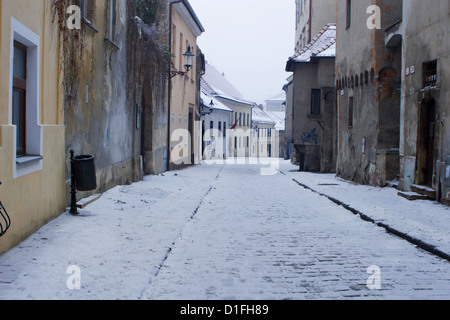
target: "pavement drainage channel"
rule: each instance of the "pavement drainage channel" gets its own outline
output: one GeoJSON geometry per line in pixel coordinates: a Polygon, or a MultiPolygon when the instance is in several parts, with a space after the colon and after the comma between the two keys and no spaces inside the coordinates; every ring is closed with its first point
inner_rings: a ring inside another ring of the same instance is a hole
{"type": "MultiPolygon", "coordinates": [[[[376,222],[374,219],[345,203],[328,195],[322,193],[300,182],[295,179],[291,179],[300,186],[321,196],[325,197],[334,203],[344,208],[349,211],[358,216],[363,220],[371,223],[377,226],[383,228],[387,232],[407,241],[412,244],[425,251],[440,258],[444,259],[450,262],[450,254],[444,252],[440,250],[435,246],[427,243],[419,239],[413,237],[390,226],[380,222],[376,222]]],[[[284,172],[277,170],[282,174],[286,176],[284,172]]]]}

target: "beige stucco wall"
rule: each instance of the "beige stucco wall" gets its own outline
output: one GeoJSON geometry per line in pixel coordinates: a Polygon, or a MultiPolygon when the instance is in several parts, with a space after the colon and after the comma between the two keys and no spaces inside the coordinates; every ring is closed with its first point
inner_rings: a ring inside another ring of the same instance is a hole
{"type": "MultiPolygon", "coordinates": [[[[176,129],[185,129],[190,127],[186,122],[189,118],[189,114],[190,108],[193,114],[192,125],[194,129],[191,139],[194,143],[192,153],[183,156],[183,164],[191,164],[191,155],[198,147],[198,139],[195,139],[199,129],[194,123],[195,119],[195,113],[197,109],[197,105],[196,96],[197,86],[195,70],[197,70],[196,59],[194,59],[194,63],[190,71],[184,75],[177,75],[172,80],[171,93],[170,117],[174,116],[173,126],[169,123],[170,128],[169,132],[173,133],[176,129]],[[179,124],[179,118],[181,115],[181,128],[179,124]]],[[[187,43],[191,46],[192,53],[197,56],[197,38],[177,11],[173,9],[172,18],[172,25],[176,27],[171,29],[177,31],[172,34],[172,43],[177,44],[172,47],[173,60],[175,69],[179,71],[185,71],[184,64],[184,60],[182,56],[187,51],[187,43]],[[182,42],[182,47],[180,51],[180,42],[182,42]]],[[[178,145],[176,141],[175,146],[178,145]]]]}
{"type": "Polygon", "coordinates": [[[58,81],[59,55],[59,39],[58,28],[52,24],[51,7],[51,0],[2,0],[0,4],[0,72],[3,76],[0,79],[0,180],[3,184],[0,187],[0,199],[10,215],[12,222],[11,228],[0,240],[0,255],[26,238],[46,223],[65,211],[64,172],[64,138],[63,111],[59,101],[58,81]],[[15,129],[10,120],[10,95],[11,89],[10,76],[11,22],[13,17],[40,38],[39,58],[38,63],[40,67],[39,84],[38,114],[40,119],[38,125],[42,125],[41,138],[42,143],[41,154],[43,158],[41,169],[25,175],[14,177],[15,157],[15,129]]]}

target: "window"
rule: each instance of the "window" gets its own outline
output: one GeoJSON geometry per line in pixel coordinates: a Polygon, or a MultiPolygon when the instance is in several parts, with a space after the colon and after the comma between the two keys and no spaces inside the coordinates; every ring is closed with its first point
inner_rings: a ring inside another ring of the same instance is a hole
{"type": "Polygon", "coordinates": [[[14,18],[11,18],[11,40],[10,50],[9,97],[8,112],[9,116],[8,123],[15,126],[14,144],[15,150],[13,157],[13,177],[17,178],[36,171],[42,170],[43,166],[42,158],[43,150],[43,129],[40,123],[40,112],[41,108],[40,89],[41,84],[40,55],[41,50],[40,37],[14,18]]]}
{"type": "Polygon", "coordinates": [[[239,113],[239,126],[242,126],[242,113],[239,113]]]}
{"type": "Polygon", "coordinates": [[[84,22],[89,24],[92,25],[93,23],[93,14],[94,10],[93,8],[94,2],[91,0],[81,0],[81,11],[82,17],[84,22]]]}
{"type": "Polygon", "coordinates": [[[177,43],[176,38],[177,33],[176,32],[177,30],[175,25],[173,25],[172,36],[172,62],[175,66],[176,47],[177,43]]]}
{"type": "Polygon", "coordinates": [[[355,98],[351,97],[349,99],[349,122],[348,126],[351,127],[353,127],[354,109],[354,99],[355,98]]]}
{"type": "Polygon", "coordinates": [[[183,66],[183,35],[184,34],[180,33],[180,37],[179,54],[179,65],[178,70],[182,70],[183,66]]]}
{"type": "Polygon", "coordinates": [[[248,114],[247,119],[247,126],[250,127],[250,114],[248,114]]]}
{"type": "Polygon", "coordinates": [[[116,37],[116,31],[115,33],[116,27],[117,18],[116,5],[116,0],[110,0],[109,3],[109,10],[108,29],[108,39],[112,42],[114,42],[116,37]]]}
{"type": "Polygon", "coordinates": [[[13,106],[12,111],[13,123],[16,127],[16,150],[17,156],[22,156],[26,154],[26,107],[27,77],[27,47],[16,40],[14,43],[13,64],[13,106]]]}
{"type": "Polygon", "coordinates": [[[321,90],[319,89],[312,89],[311,96],[311,114],[314,115],[320,115],[321,113],[321,105],[320,101],[321,97],[321,90]]]}
{"type": "Polygon", "coordinates": [[[346,28],[350,28],[351,24],[351,20],[352,8],[351,9],[352,4],[351,0],[347,0],[346,11],[346,28]]]}
{"type": "Polygon", "coordinates": [[[423,64],[424,88],[425,87],[431,86],[430,87],[436,86],[437,80],[437,59],[433,61],[427,62],[423,64]]]}
{"type": "Polygon", "coordinates": [[[221,136],[222,134],[222,122],[219,121],[218,124],[218,132],[219,130],[218,135],[221,136]]]}

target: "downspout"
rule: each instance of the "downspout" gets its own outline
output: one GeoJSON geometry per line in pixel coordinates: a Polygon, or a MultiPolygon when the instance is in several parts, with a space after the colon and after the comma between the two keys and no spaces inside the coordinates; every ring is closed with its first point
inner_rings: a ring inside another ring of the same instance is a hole
{"type": "Polygon", "coordinates": [[[308,34],[309,32],[308,38],[309,36],[308,44],[311,43],[312,37],[312,6],[313,0],[310,0],[309,9],[309,29],[308,34]]]}
{"type": "MultiPolygon", "coordinates": [[[[168,73],[168,107],[167,140],[167,160],[166,158],[167,171],[170,171],[171,145],[171,92],[172,84],[171,86],[172,81],[171,76],[171,65],[169,62],[168,73]]],[[[176,1],[170,1],[169,8],[169,42],[168,46],[170,54],[172,51],[172,37],[177,35],[172,35],[173,25],[172,26],[173,6],[175,4],[182,3],[184,0],[178,0],[176,1]]]]}

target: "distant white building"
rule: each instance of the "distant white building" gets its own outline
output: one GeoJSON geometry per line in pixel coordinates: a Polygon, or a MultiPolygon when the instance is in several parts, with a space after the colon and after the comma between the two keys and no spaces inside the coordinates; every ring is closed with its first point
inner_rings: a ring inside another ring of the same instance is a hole
{"type": "Polygon", "coordinates": [[[205,89],[205,82],[202,80],[201,91],[201,109],[200,107],[202,126],[202,144],[203,160],[213,160],[217,159],[220,160],[225,159],[229,156],[230,136],[228,130],[231,124],[231,118],[233,111],[218,100],[205,89]]]}
{"type": "Polygon", "coordinates": [[[277,145],[277,137],[275,128],[276,122],[271,119],[260,107],[255,104],[252,110],[252,132],[251,155],[254,157],[278,157],[278,152],[274,152],[277,145]]]}
{"type": "Polygon", "coordinates": [[[228,126],[229,132],[230,132],[229,136],[228,156],[237,157],[246,157],[250,156],[250,144],[251,122],[253,103],[246,100],[232,84],[226,79],[225,75],[213,66],[206,64],[206,72],[202,79],[202,85],[205,91],[208,95],[213,97],[219,102],[228,108],[232,110],[231,121],[228,126]]]}
{"type": "Polygon", "coordinates": [[[275,112],[285,112],[286,110],[286,94],[284,91],[273,97],[268,99],[265,101],[266,103],[264,107],[264,111],[275,112]]]}

